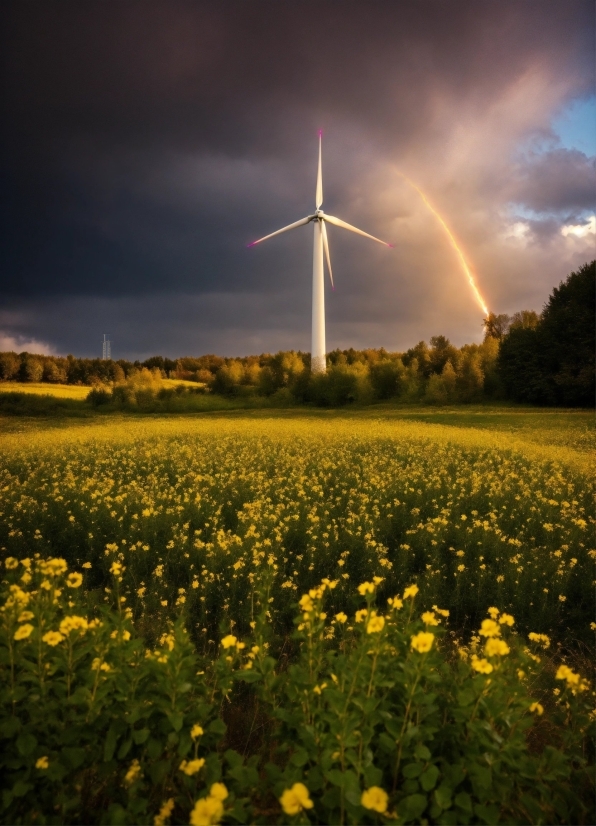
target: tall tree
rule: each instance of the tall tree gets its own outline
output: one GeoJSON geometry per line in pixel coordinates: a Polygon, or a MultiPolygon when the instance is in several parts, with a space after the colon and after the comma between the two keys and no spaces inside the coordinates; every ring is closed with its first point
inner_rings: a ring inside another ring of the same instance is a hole
{"type": "Polygon", "coordinates": [[[594,406],[595,394],[595,366],[596,262],[592,261],[573,273],[553,291],[538,321],[528,312],[518,314],[520,318],[512,324],[501,344],[499,355],[499,372],[507,395],[515,400],[543,404],[570,406],[594,406]]]}

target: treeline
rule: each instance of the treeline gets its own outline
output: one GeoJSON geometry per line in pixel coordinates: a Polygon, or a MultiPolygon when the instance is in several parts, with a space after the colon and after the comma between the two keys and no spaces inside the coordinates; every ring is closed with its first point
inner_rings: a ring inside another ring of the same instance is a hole
{"type": "Polygon", "coordinates": [[[311,374],[309,353],[291,351],[230,359],[210,354],[173,360],[156,356],[141,362],[115,361],[9,353],[0,353],[0,381],[48,382],[91,385],[99,390],[92,398],[106,402],[111,399],[127,405],[133,398],[166,397],[170,393],[158,383],[165,378],[190,381],[207,392],[230,398],[255,396],[285,403],[307,403],[330,406],[392,399],[401,402],[438,404],[467,403],[500,398],[538,404],[569,406],[592,406],[594,402],[594,374],[595,262],[590,262],[572,274],[554,290],[541,315],[527,309],[511,316],[490,314],[484,321],[485,334],[483,343],[455,347],[445,336],[437,336],[402,353],[382,349],[336,350],[328,354],[326,374],[311,374]]]}

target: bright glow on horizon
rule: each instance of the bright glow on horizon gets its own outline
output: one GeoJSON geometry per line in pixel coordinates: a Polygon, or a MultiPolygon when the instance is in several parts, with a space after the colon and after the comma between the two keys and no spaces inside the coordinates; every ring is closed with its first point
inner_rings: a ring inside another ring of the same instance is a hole
{"type": "Polygon", "coordinates": [[[483,298],[480,293],[473,274],[469,266],[461,249],[451,231],[442,217],[429,201],[427,197],[422,190],[401,171],[396,170],[408,183],[412,187],[416,190],[421,197],[424,203],[437,219],[445,231],[451,244],[456,252],[470,285],[477,302],[485,314],[485,317],[489,315],[489,311],[483,298]]]}

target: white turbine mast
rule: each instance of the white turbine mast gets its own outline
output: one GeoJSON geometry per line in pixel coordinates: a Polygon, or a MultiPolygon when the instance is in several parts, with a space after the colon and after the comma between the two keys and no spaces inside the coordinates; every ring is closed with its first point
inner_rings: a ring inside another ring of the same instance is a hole
{"type": "Polygon", "coordinates": [[[272,233],[248,245],[252,247],[266,240],[282,233],[312,222],[314,226],[312,301],[311,372],[325,373],[326,367],[325,313],[324,294],[324,268],[323,257],[325,256],[330,279],[333,288],[333,280],[326,226],[326,222],[371,239],[387,247],[393,246],[333,216],[327,214],[320,208],[323,202],[322,167],[322,131],[319,131],[319,150],[318,169],[315,198],[315,213],[272,233]]]}

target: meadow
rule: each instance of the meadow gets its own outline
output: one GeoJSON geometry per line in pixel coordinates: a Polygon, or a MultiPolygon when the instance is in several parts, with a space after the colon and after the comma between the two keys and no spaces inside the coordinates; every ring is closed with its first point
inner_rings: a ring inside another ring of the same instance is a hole
{"type": "Polygon", "coordinates": [[[380,405],[354,411],[247,411],[189,416],[94,415],[84,420],[11,420],[2,438],[0,540],[3,561],[2,700],[2,805],[4,822],[189,823],[400,823],[593,822],[591,715],[595,697],[588,679],[594,639],[593,606],[594,523],[590,484],[594,441],[593,416],[587,412],[497,407],[399,408],[380,405]]]}

